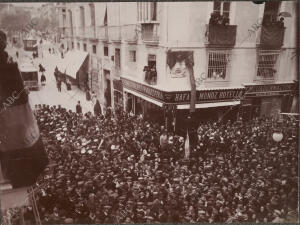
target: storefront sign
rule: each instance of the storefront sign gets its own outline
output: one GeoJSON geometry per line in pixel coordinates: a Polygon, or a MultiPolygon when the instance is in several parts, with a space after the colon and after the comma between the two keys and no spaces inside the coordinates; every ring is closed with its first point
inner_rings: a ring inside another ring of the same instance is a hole
{"type": "MultiPolygon", "coordinates": [[[[173,92],[167,92],[163,91],[132,81],[122,78],[123,86],[129,89],[136,91],[141,94],[145,95],[164,102],[170,104],[186,104],[190,102],[191,91],[173,92]]],[[[246,90],[239,88],[241,89],[211,90],[205,90],[197,91],[196,96],[196,103],[209,102],[213,102],[229,100],[240,100],[243,96],[246,90]]]]}
{"type": "Polygon", "coordinates": [[[139,92],[139,93],[147,95],[156,99],[163,100],[164,100],[163,92],[159,90],[152,88],[142,84],[132,81],[122,78],[122,80],[123,86],[132,90],[139,92]]]}
{"type": "Polygon", "coordinates": [[[269,96],[272,96],[281,95],[289,93],[292,94],[295,90],[296,92],[296,87],[294,83],[288,83],[286,84],[276,84],[260,85],[246,86],[246,96],[249,97],[269,96]]]}

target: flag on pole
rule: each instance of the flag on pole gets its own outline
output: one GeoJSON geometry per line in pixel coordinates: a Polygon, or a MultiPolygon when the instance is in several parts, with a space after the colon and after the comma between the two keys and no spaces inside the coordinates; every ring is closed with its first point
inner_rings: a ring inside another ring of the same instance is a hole
{"type": "Polygon", "coordinates": [[[187,130],[187,134],[185,142],[185,158],[188,159],[189,159],[190,153],[190,148],[189,137],[188,132],[187,130]]]}
{"type": "Polygon", "coordinates": [[[16,63],[12,63],[5,61],[0,62],[0,127],[0,131],[5,136],[5,140],[0,143],[0,155],[1,167],[4,177],[15,187],[23,187],[33,185],[40,174],[45,168],[48,163],[48,159],[40,135],[38,125],[29,103],[28,96],[25,89],[20,72],[16,63]]]}

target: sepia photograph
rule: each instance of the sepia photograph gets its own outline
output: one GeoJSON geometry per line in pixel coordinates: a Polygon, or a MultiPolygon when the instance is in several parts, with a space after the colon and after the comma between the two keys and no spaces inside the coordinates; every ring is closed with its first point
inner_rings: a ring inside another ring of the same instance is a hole
{"type": "Polygon", "coordinates": [[[299,22],[300,2],[296,0],[286,1],[268,0],[246,1],[131,1],[67,2],[0,2],[0,224],[7,225],[87,224],[239,223],[299,223],[299,22]]]}

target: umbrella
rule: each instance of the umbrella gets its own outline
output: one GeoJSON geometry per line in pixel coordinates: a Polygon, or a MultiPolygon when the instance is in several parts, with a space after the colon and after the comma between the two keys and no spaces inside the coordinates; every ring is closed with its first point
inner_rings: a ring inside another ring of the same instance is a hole
{"type": "Polygon", "coordinates": [[[278,16],[287,17],[292,17],[291,13],[287,12],[280,12],[278,16]]]}

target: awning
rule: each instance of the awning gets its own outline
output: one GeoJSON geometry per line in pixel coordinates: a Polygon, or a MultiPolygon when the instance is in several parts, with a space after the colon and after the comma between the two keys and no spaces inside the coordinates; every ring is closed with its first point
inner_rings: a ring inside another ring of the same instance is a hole
{"type": "MultiPolygon", "coordinates": [[[[208,103],[196,104],[196,108],[209,108],[218,107],[229,106],[238,105],[242,102],[238,101],[231,101],[229,102],[218,102],[208,103]]],[[[177,105],[177,109],[188,109],[190,108],[190,104],[186,104],[182,105],[177,105]]]]}
{"type": "Polygon", "coordinates": [[[76,79],[76,74],[84,62],[87,56],[88,56],[88,52],[80,51],[73,51],[71,52],[70,53],[71,59],[69,63],[68,61],[68,64],[66,72],[67,75],[72,77],[72,78],[76,79]]]}
{"type": "Polygon", "coordinates": [[[154,104],[161,107],[163,106],[163,103],[153,99],[145,96],[134,91],[124,88],[123,87],[124,92],[130,93],[145,100],[154,104]]]}
{"type": "Polygon", "coordinates": [[[88,52],[81,51],[75,50],[77,51],[71,51],[67,52],[64,58],[60,62],[57,66],[59,71],[75,79],[76,79],[76,74],[82,65],[86,58],[88,54],[88,52]]]}

